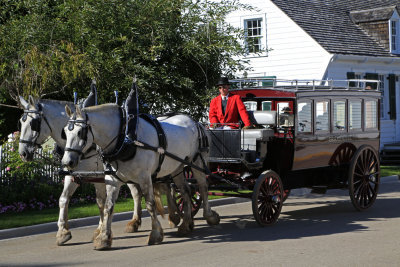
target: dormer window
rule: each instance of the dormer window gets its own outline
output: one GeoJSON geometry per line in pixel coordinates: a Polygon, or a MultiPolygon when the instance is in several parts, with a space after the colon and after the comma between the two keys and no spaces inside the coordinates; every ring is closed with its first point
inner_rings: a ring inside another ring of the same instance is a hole
{"type": "Polygon", "coordinates": [[[391,53],[394,54],[400,54],[400,18],[397,7],[394,5],[386,6],[363,10],[356,10],[350,12],[350,17],[353,22],[361,27],[370,37],[376,41],[391,53]]]}
{"type": "Polygon", "coordinates": [[[389,32],[390,52],[393,54],[400,54],[400,43],[399,36],[400,38],[399,25],[400,19],[399,15],[395,9],[389,21],[389,32]]]}
{"type": "Polygon", "coordinates": [[[393,52],[397,51],[397,26],[398,22],[396,20],[392,20],[391,23],[391,51],[393,52]]]}

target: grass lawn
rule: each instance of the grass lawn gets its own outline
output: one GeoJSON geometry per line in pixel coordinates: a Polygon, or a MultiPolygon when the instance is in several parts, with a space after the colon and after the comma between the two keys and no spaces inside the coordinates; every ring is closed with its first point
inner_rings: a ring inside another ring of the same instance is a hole
{"type": "MultiPolygon", "coordinates": [[[[38,210],[30,210],[18,213],[12,213],[0,214],[0,230],[18,227],[27,226],[51,222],[57,222],[58,220],[59,211],[58,206],[57,208],[45,209],[40,211],[38,210]]],[[[88,204],[76,205],[69,208],[68,216],[70,220],[71,219],[81,218],[93,216],[99,216],[99,211],[96,203],[93,204],[88,204]]],[[[133,199],[127,199],[119,199],[114,210],[116,212],[114,213],[133,211],[133,199]]],[[[166,197],[162,195],[162,200],[165,207],[167,204],[166,197]]],[[[217,196],[209,196],[209,200],[210,199],[222,198],[217,196]]],[[[142,208],[145,209],[144,199],[142,199],[142,208]]]]}
{"type": "MultiPolygon", "coordinates": [[[[58,216],[59,208],[53,208],[51,209],[47,209],[40,211],[35,210],[33,211],[25,211],[20,213],[16,213],[0,214],[0,230],[5,229],[40,224],[50,222],[55,222],[58,220],[58,216]]],[[[94,216],[98,216],[99,212],[96,204],[88,204],[84,205],[74,206],[69,208],[69,219],[81,218],[86,217],[94,216]]],[[[133,199],[120,199],[117,203],[115,209],[115,213],[131,211],[133,210],[133,199]]],[[[381,166],[381,177],[396,175],[400,174],[400,166],[381,166]]],[[[221,198],[216,196],[209,196],[210,199],[221,198]]],[[[144,210],[145,208],[144,199],[142,202],[142,206],[144,210]]],[[[164,205],[166,205],[166,200],[164,195],[163,200],[164,205]]]]}
{"type": "Polygon", "coordinates": [[[400,166],[381,166],[381,177],[391,176],[396,175],[400,175],[400,166]]]}

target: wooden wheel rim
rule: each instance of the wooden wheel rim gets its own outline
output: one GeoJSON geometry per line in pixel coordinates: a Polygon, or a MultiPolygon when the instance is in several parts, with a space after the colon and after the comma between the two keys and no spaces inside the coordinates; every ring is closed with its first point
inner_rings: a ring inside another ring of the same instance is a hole
{"type": "Polygon", "coordinates": [[[373,204],[376,199],[379,187],[380,179],[380,168],[379,159],[376,153],[373,148],[367,145],[364,145],[358,149],[353,158],[349,171],[349,192],[352,202],[354,206],[357,210],[364,210],[368,208],[373,204]]]}

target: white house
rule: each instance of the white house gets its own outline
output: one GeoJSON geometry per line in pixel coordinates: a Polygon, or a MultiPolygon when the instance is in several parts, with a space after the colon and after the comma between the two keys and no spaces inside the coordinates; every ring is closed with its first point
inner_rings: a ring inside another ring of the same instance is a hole
{"type": "MultiPolygon", "coordinates": [[[[381,111],[381,148],[396,143],[400,143],[400,86],[399,82],[400,68],[400,1],[386,0],[241,0],[242,3],[247,3],[258,9],[257,11],[232,13],[227,19],[230,24],[243,28],[246,36],[245,43],[248,49],[247,57],[253,69],[247,76],[252,77],[274,76],[278,79],[335,80],[358,79],[373,79],[380,80],[380,88],[382,92],[381,111]]],[[[246,75],[242,73],[238,76],[246,75]]]]}

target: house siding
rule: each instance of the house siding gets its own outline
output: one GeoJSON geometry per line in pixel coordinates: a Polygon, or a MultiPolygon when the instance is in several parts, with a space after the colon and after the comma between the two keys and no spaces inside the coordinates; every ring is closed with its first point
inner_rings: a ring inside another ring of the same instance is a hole
{"type": "MultiPolygon", "coordinates": [[[[232,13],[226,21],[236,27],[242,27],[243,19],[262,17],[266,19],[266,38],[267,48],[271,49],[265,56],[247,57],[253,70],[247,73],[247,77],[264,76],[275,76],[279,79],[320,80],[328,79],[337,80],[346,80],[348,71],[360,74],[363,79],[366,73],[374,73],[385,76],[385,85],[383,99],[383,116],[381,120],[381,145],[400,141],[400,89],[399,82],[396,82],[396,119],[392,121],[386,112],[390,111],[388,80],[389,74],[394,74],[400,77],[400,59],[390,56],[389,47],[389,26],[388,21],[361,23],[350,31],[340,29],[342,18],[339,16],[328,17],[338,23],[336,28],[326,23],[316,24],[309,20],[302,20],[303,16],[295,9],[306,5],[311,8],[317,5],[311,1],[298,2],[290,1],[290,5],[282,0],[274,0],[281,5],[281,9],[269,0],[263,1],[241,0],[241,2],[257,7],[257,11],[249,12],[240,12],[232,13]],[[352,38],[355,38],[361,42],[355,42],[352,38]],[[293,17],[288,16],[287,12],[293,17]],[[300,27],[303,23],[304,28],[300,27]]],[[[319,15],[315,12],[327,12],[326,16],[330,15],[326,8],[338,11],[344,9],[336,9],[334,5],[329,5],[322,9],[306,9],[309,18],[319,15]]],[[[342,19],[348,23],[346,30],[353,25],[348,17],[342,19]]],[[[348,12],[336,12],[335,14],[348,16],[348,12]]],[[[366,8],[356,0],[353,4],[360,4],[359,9],[366,8]]],[[[243,77],[245,73],[237,73],[237,77],[243,77]]]]}
{"type": "MultiPolygon", "coordinates": [[[[258,8],[258,12],[238,12],[231,14],[226,21],[236,27],[243,27],[243,20],[254,17],[266,16],[266,40],[268,51],[266,56],[247,56],[253,71],[248,72],[248,77],[261,76],[275,76],[280,79],[319,79],[322,77],[331,57],[329,53],[325,50],[293,21],[288,17],[270,1],[240,1],[249,4],[258,8]]],[[[243,73],[238,73],[237,76],[243,76],[243,73]]]]}

